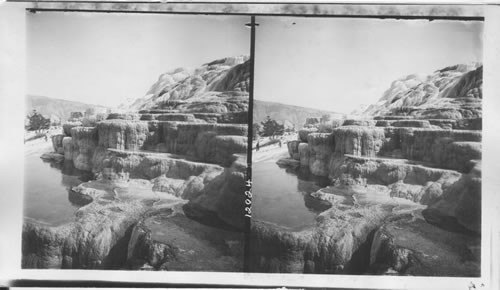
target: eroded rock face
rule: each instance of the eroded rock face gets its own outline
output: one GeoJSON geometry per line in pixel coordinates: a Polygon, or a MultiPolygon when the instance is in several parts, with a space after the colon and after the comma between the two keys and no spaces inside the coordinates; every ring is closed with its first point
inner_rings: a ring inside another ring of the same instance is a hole
{"type": "Polygon", "coordinates": [[[418,119],[452,119],[477,118],[482,116],[481,100],[482,98],[482,65],[478,64],[476,65],[457,65],[439,70],[428,76],[410,75],[393,82],[390,88],[385,92],[383,97],[375,104],[368,107],[365,113],[369,115],[408,115],[418,119]]]}
{"type": "Polygon", "coordinates": [[[346,127],[342,126],[334,130],[334,134],[335,152],[342,154],[350,154],[360,156],[375,156],[380,150],[385,140],[384,130],[377,127],[347,126],[346,127]]]}
{"type": "Polygon", "coordinates": [[[435,129],[431,130],[423,129],[406,129],[400,132],[401,147],[404,157],[410,159],[428,162],[439,165],[444,168],[448,168],[463,171],[470,167],[467,162],[472,159],[477,159],[481,154],[480,143],[471,143],[481,141],[481,131],[457,130],[449,130],[435,129]]]}
{"type": "Polygon", "coordinates": [[[244,223],[245,192],[246,162],[246,156],[241,155],[234,158],[237,160],[229,168],[225,168],[223,172],[205,184],[205,186],[198,195],[193,195],[189,197],[190,201],[186,206],[185,211],[189,210],[189,216],[203,218],[201,217],[209,218],[213,216],[217,218],[239,230],[243,229],[244,223]]]}
{"type": "Polygon", "coordinates": [[[64,153],[64,159],[70,161],[73,159],[73,150],[74,152],[73,146],[72,137],[64,137],[62,141],[62,145],[64,153]]]}
{"type": "Polygon", "coordinates": [[[72,159],[74,165],[76,169],[91,171],[93,166],[92,161],[93,156],[96,148],[98,144],[97,131],[95,127],[74,127],[71,129],[71,133],[72,151],[73,155],[72,159]]]}
{"type": "Polygon", "coordinates": [[[148,124],[145,122],[141,122],[114,120],[107,120],[98,123],[97,128],[99,144],[100,147],[124,150],[138,150],[142,148],[146,139],[146,135],[148,132],[148,124]]]}
{"type": "MultiPolygon", "coordinates": [[[[118,154],[105,163],[110,167],[103,168],[101,179],[81,184],[73,189],[74,194],[87,198],[89,203],[77,211],[73,222],[55,227],[25,221],[23,232],[23,268],[68,268],[91,269],[116,269],[124,267],[128,257],[130,237],[136,224],[146,216],[155,216],[166,211],[172,211],[175,204],[184,204],[191,199],[187,205],[191,215],[205,221],[215,218],[230,226],[232,231],[242,227],[243,197],[245,164],[235,164],[226,170],[219,166],[173,159],[161,160],[152,156],[143,156],[138,166],[131,166],[127,172],[127,162],[133,162],[137,156],[130,155],[128,158],[118,154]],[[137,175],[151,177],[157,175],[153,180],[131,178],[137,175]],[[156,167],[158,161],[162,162],[162,166],[156,167]]],[[[149,243],[138,250],[149,251],[149,243]]],[[[232,257],[232,264],[242,260],[232,257]]],[[[178,254],[170,262],[179,260],[178,254]]],[[[160,247],[168,247],[169,243],[160,247]]],[[[177,248],[185,246],[177,244],[177,248]]],[[[171,269],[165,266],[161,269],[171,269]]]]}
{"type": "Polygon", "coordinates": [[[46,161],[51,162],[59,163],[64,161],[64,155],[57,153],[45,153],[41,155],[40,158],[46,161]]]}
{"type": "Polygon", "coordinates": [[[204,124],[184,123],[176,122],[165,124],[163,134],[166,139],[165,141],[167,152],[186,155],[195,157],[201,161],[222,163],[227,165],[231,158],[232,154],[237,153],[246,153],[247,144],[246,139],[248,128],[246,125],[234,124],[214,124],[208,123],[204,124]]]}
{"type": "Polygon", "coordinates": [[[26,221],[23,228],[23,259],[22,264],[23,268],[44,268],[53,269],[68,268],[91,269],[116,269],[125,263],[128,239],[134,225],[144,213],[151,209],[151,205],[158,200],[164,201],[164,206],[171,205],[179,201],[166,196],[161,196],[151,191],[151,186],[148,181],[131,181],[125,188],[121,188],[122,192],[117,192],[115,183],[100,181],[94,181],[82,184],[75,190],[80,194],[90,196],[94,201],[79,209],[76,214],[74,222],[55,227],[47,226],[26,221]]]}
{"type": "Polygon", "coordinates": [[[180,271],[184,270],[193,271],[222,271],[227,272],[243,270],[243,233],[221,229],[201,224],[186,217],[181,207],[177,205],[172,211],[160,213],[143,219],[134,227],[128,247],[127,263],[133,269],[143,269],[148,266],[156,270],[175,270],[180,271]]]}
{"type": "Polygon", "coordinates": [[[161,109],[161,108],[178,110],[181,112],[196,112],[215,113],[236,112],[248,111],[248,106],[249,66],[248,57],[244,56],[227,58],[218,60],[205,64],[194,70],[179,68],[163,74],[159,77],[158,81],[154,83],[144,98],[139,98],[128,104],[123,104],[122,107],[131,110],[137,110],[155,108],[161,109]],[[198,109],[202,106],[203,110],[198,109]]]}
{"type": "Polygon", "coordinates": [[[318,130],[319,129],[312,127],[314,128],[306,128],[300,129],[298,133],[299,135],[299,140],[302,142],[307,142],[307,136],[311,133],[317,132],[318,130]]]}
{"type": "Polygon", "coordinates": [[[238,271],[242,269],[242,229],[244,221],[246,161],[247,141],[249,66],[248,57],[236,57],[211,62],[196,70],[177,69],[161,76],[144,98],[140,98],[125,108],[128,112],[116,112],[90,122],[75,119],[63,126],[63,134],[53,137],[54,152],[46,155],[49,160],[70,161],[79,169],[94,172],[97,180],[81,184],[70,191],[70,199],[82,206],[76,213],[74,221],[60,226],[43,225],[26,220],[23,232],[23,268],[129,269],[238,271]]]}
{"type": "Polygon", "coordinates": [[[300,142],[298,146],[299,157],[300,165],[303,166],[309,166],[310,156],[310,152],[308,143],[306,143],[300,142]]]}
{"type": "Polygon", "coordinates": [[[328,176],[329,167],[329,162],[332,155],[334,151],[334,140],[332,134],[324,133],[312,133],[307,136],[309,154],[308,152],[309,167],[310,171],[314,174],[320,176],[328,176]]]}
{"type": "Polygon", "coordinates": [[[55,153],[64,154],[63,143],[63,138],[66,136],[63,134],[59,134],[57,135],[53,135],[51,138],[52,143],[53,147],[55,153]]]}
{"type": "Polygon", "coordinates": [[[429,204],[429,207],[423,211],[423,215],[428,222],[436,225],[450,231],[465,232],[470,232],[476,234],[481,234],[481,228],[481,163],[477,161],[470,173],[462,176],[459,180],[446,189],[438,199],[429,204]]]}
{"type": "Polygon", "coordinates": [[[421,207],[415,203],[399,199],[391,198],[388,190],[376,185],[366,187],[356,186],[343,187],[333,186],[319,192],[315,196],[331,203],[332,207],[319,215],[317,219],[317,225],[297,232],[288,231],[267,223],[252,220],[251,239],[251,259],[252,271],[263,272],[308,273],[328,273],[333,274],[350,273],[363,273],[368,267],[371,240],[374,232],[382,223],[384,219],[395,211],[411,210],[421,207]]]}
{"type": "Polygon", "coordinates": [[[476,277],[480,275],[480,239],[475,237],[460,233],[447,231],[426,222],[420,217],[410,214],[394,216],[384,223],[376,232],[371,249],[369,274],[388,274],[430,276],[476,277]]]}
{"type": "Polygon", "coordinates": [[[64,124],[63,125],[63,133],[67,136],[71,136],[71,129],[74,127],[82,126],[82,123],[79,121],[71,121],[73,122],[68,122],[64,124]]]}
{"type": "Polygon", "coordinates": [[[297,140],[298,141],[291,141],[287,142],[287,146],[290,157],[296,160],[300,160],[299,149],[299,145],[301,142],[297,140]]]}
{"type": "Polygon", "coordinates": [[[388,274],[430,276],[478,276],[480,272],[481,196],[481,105],[482,67],[458,65],[440,70],[428,77],[412,75],[394,82],[381,100],[367,109],[367,116],[357,119],[348,119],[334,128],[322,128],[312,118],[298,133],[298,141],[288,143],[290,157],[276,162],[290,170],[310,170],[314,175],[327,176],[332,184],[308,195],[304,200],[315,200],[332,204],[331,208],[318,215],[316,226],[297,232],[288,231],[277,225],[257,220],[252,228],[256,256],[251,263],[258,271],[311,273],[388,274]]]}
{"type": "Polygon", "coordinates": [[[180,158],[163,154],[140,152],[134,152],[115,150],[111,150],[107,158],[103,162],[103,168],[108,168],[115,172],[126,172],[133,178],[153,179],[163,175],[170,178],[183,179],[188,179],[192,176],[200,176],[215,173],[219,173],[224,169],[218,165],[190,161],[180,158]]]}

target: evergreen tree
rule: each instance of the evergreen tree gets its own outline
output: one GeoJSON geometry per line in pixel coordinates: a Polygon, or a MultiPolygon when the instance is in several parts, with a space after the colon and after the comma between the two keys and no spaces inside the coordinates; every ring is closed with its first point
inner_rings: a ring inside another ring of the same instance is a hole
{"type": "Polygon", "coordinates": [[[50,118],[46,118],[44,117],[39,113],[35,110],[31,113],[32,114],[27,116],[29,120],[29,126],[28,130],[30,130],[34,131],[38,133],[42,130],[45,130],[50,128],[50,118]]]}
{"type": "Polygon", "coordinates": [[[262,122],[261,123],[263,128],[262,130],[262,134],[263,136],[267,136],[272,138],[277,135],[283,135],[285,129],[283,124],[279,124],[276,120],[270,118],[268,115],[266,121],[262,122]]]}

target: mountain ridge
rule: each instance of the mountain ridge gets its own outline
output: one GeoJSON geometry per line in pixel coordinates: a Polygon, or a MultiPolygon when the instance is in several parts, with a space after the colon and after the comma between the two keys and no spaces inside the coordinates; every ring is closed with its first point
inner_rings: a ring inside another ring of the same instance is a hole
{"type": "Polygon", "coordinates": [[[91,108],[103,110],[109,109],[107,107],[99,105],[89,104],[83,102],[49,97],[41,95],[31,94],[27,94],[25,97],[26,106],[25,107],[25,114],[28,114],[35,110],[43,115],[53,116],[57,116],[61,120],[69,120],[71,112],[83,112],[91,108]]]}
{"type": "Polygon", "coordinates": [[[274,102],[254,99],[254,110],[253,123],[259,123],[265,120],[268,116],[280,123],[290,126],[295,126],[296,129],[300,128],[304,125],[306,118],[315,117],[320,117],[325,114],[339,117],[345,115],[341,113],[318,109],[274,102]]]}

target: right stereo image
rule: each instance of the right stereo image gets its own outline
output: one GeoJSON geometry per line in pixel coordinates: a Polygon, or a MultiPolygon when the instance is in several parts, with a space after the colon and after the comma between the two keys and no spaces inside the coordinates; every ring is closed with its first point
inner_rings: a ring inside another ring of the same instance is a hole
{"type": "Polygon", "coordinates": [[[252,219],[250,231],[248,263],[251,272],[362,275],[383,275],[469,277],[481,277],[481,167],[483,58],[482,51],[483,21],[361,18],[283,17],[256,17],[254,90],[252,135],[252,219]]]}

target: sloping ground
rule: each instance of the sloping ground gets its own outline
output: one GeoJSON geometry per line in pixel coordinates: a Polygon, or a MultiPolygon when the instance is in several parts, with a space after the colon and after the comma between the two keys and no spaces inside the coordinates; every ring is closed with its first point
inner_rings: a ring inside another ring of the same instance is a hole
{"type": "Polygon", "coordinates": [[[476,64],[474,65],[458,65],[445,68],[437,71],[428,76],[416,75],[410,75],[395,81],[378,102],[368,107],[364,113],[368,115],[377,116],[386,115],[390,116],[395,115],[409,115],[415,118],[432,119],[449,119],[482,118],[482,112],[481,104],[482,94],[482,64],[476,64]]]}

